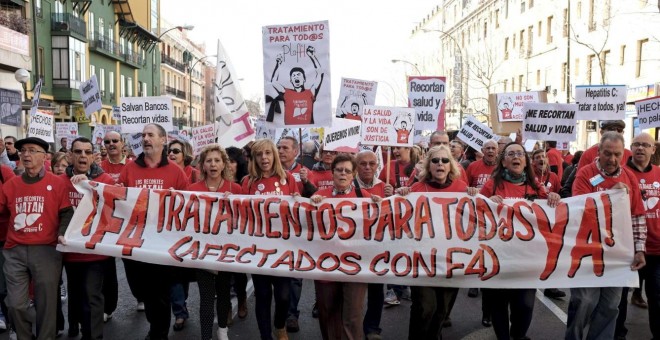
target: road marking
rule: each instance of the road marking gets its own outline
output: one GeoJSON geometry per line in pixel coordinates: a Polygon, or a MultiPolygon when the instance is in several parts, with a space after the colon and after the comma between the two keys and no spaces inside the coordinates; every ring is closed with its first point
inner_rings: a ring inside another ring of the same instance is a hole
{"type": "Polygon", "coordinates": [[[537,289],[536,294],[536,298],[540,301],[561,321],[566,325],[567,323],[567,314],[550,299],[544,296],[543,292],[541,289],[537,289]]]}

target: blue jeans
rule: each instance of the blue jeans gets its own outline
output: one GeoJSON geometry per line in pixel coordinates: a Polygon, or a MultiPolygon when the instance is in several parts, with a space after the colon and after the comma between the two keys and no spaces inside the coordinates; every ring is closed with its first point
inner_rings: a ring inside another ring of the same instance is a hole
{"type": "Polygon", "coordinates": [[[614,338],[618,308],[621,298],[622,292],[622,287],[604,287],[600,288],[571,288],[571,296],[568,311],[567,329],[565,336],[565,340],[582,340],[586,327],[589,326],[589,331],[586,338],[587,340],[596,339],[610,339],[614,338]]]}
{"type": "Polygon", "coordinates": [[[368,285],[367,310],[364,317],[363,324],[364,333],[368,335],[372,333],[379,334],[381,333],[380,323],[381,321],[382,313],[384,302],[384,289],[383,284],[377,283],[369,283],[368,285]]]}
{"type": "Polygon", "coordinates": [[[299,318],[300,311],[298,310],[298,306],[302,291],[303,279],[295,278],[291,278],[290,295],[290,300],[288,314],[288,318],[297,319],[299,318]]]}
{"type": "Polygon", "coordinates": [[[654,339],[660,339],[660,319],[660,255],[646,255],[645,277],[646,281],[645,286],[648,303],[649,320],[657,320],[649,322],[651,332],[654,339]]]}
{"type": "Polygon", "coordinates": [[[176,319],[183,319],[185,320],[189,318],[186,302],[188,296],[189,286],[189,282],[183,283],[176,283],[172,284],[170,297],[171,301],[172,311],[176,319]]]}

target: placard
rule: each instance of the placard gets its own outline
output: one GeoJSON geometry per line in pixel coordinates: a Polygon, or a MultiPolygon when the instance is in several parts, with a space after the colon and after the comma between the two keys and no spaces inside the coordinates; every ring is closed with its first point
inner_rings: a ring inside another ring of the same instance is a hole
{"type": "Polygon", "coordinates": [[[457,139],[458,138],[468,145],[474,149],[479,151],[482,150],[483,145],[486,141],[497,138],[491,129],[482,123],[472,116],[467,116],[465,120],[463,125],[457,135],[457,139]]]}
{"type": "Polygon", "coordinates": [[[120,97],[120,105],[121,125],[122,133],[135,133],[142,132],[145,125],[154,123],[162,126],[167,131],[173,130],[172,115],[173,115],[172,98],[168,96],[161,96],[157,97],[120,97]]]}
{"type": "Polygon", "coordinates": [[[337,105],[336,117],[361,121],[361,115],[364,105],[374,105],[376,96],[378,82],[347,78],[342,78],[340,90],[337,105]]]}
{"type": "Polygon", "coordinates": [[[44,110],[37,109],[35,113],[30,115],[29,120],[28,131],[27,133],[28,137],[36,137],[41,139],[49,143],[54,143],[54,128],[53,123],[54,121],[53,112],[44,110]]]}
{"type": "Polygon", "coordinates": [[[81,83],[79,90],[86,117],[90,117],[93,113],[102,109],[102,103],[98,85],[96,75],[92,75],[88,81],[81,83]]]}
{"type": "Polygon", "coordinates": [[[360,132],[361,122],[350,119],[349,120],[337,118],[331,128],[324,128],[324,150],[331,151],[354,153],[358,153],[358,146],[360,142],[360,132]]]}
{"type": "Polygon", "coordinates": [[[576,123],[577,109],[577,104],[541,103],[525,103],[522,108],[525,113],[522,132],[524,139],[528,139],[563,142],[564,141],[575,141],[577,128],[576,123]]]}
{"type": "Polygon", "coordinates": [[[578,106],[578,110],[576,115],[576,119],[581,120],[621,120],[625,119],[625,111],[627,91],[626,85],[584,85],[575,87],[575,102],[578,106]]]}
{"type": "Polygon", "coordinates": [[[499,122],[523,121],[524,113],[522,109],[524,103],[536,103],[540,102],[538,92],[513,92],[509,93],[502,93],[496,94],[496,98],[498,118],[499,122]]]}
{"type": "Polygon", "coordinates": [[[660,96],[656,97],[650,98],[635,102],[635,105],[638,116],[639,128],[644,129],[656,127],[660,127],[660,96]]]}
{"type": "Polygon", "coordinates": [[[198,155],[204,147],[215,143],[216,138],[214,126],[213,124],[196,127],[192,127],[192,145],[194,150],[194,154],[198,155]]]}
{"type": "Polygon", "coordinates": [[[22,101],[21,92],[2,88],[0,88],[0,124],[4,124],[19,127],[17,126],[21,126],[21,109],[22,101]]]}
{"type": "Polygon", "coordinates": [[[361,144],[368,145],[396,146],[409,147],[413,147],[413,138],[415,109],[411,108],[376,106],[365,106],[362,116],[361,137],[361,144]]]}
{"type": "Polygon", "coordinates": [[[138,156],[143,152],[142,141],[142,132],[138,133],[128,134],[127,142],[129,143],[130,147],[135,155],[138,156]]]}
{"type": "Polygon", "coordinates": [[[416,130],[444,130],[445,126],[445,117],[446,77],[421,76],[408,76],[408,98],[409,106],[415,108],[415,126],[416,130]]]}

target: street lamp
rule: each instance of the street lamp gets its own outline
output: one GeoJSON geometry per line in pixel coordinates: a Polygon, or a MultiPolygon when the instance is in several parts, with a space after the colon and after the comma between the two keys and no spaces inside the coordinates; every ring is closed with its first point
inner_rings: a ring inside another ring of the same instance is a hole
{"type": "Polygon", "coordinates": [[[192,72],[197,63],[207,58],[212,57],[217,57],[217,55],[207,55],[203,57],[196,60],[188,70],[189,82],[189,125],[191,128],[193,124],[192,111],[192,72]]]}
{"type": "Polygon", "coordinates": [[[394,59],[392,59],[391,62],[393,63],[397,63],[399,62],[408,64],[414,67],[414,68],[418,74],[419,75],[421,76],[421,73],[417,65],[417,64],[411,62],[406,60],[394,59]]]}
{"type": "Polygon", "coordinates": [[[27,82],[29,81],[30,77],[29,71],[26,70],[21,68],[15,71],[15,78],[17,82],[21,83],[21,84],[23,88],[24,95],[24,99],[27,103],[27,82]]]}

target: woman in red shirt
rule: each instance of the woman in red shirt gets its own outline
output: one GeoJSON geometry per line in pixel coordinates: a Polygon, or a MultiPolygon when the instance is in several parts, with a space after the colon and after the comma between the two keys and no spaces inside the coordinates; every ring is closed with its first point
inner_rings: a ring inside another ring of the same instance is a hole
{"type": "Polygon", "coordinates": [[[169,143],[167,152],[169,160],[180,166],[184,171],[190,183],[191,184],[195,183],[200,180],[200,171],[192,166],[190,165],[193,159],[193,155],[192,148],[189,143],[179,140],[174,140],[169,143]]]}
{"type": "MultiPolygon", "coordinates": [[[[217,295],[217,303],[216,308],[217,312],[218,330],[217,339],[222,340],[228,340],[227,327],[227,316],[231,310],[230,287],[231,273],[225,272],[214,272],[197,268],[196,273],[200,296],[200,310],[201,340],[211,340],[215,313],[213,307],[217,295]]],[[[230,180],[230,173],[228,165],[229,159],[224,149],[216,144],[205,147],[199,155],[200,181],[189,186],[187,190],[195,192],[216,192],[228,194],[241,194],[241,186],[230,180]]]]}
{"type": "MultiPolygon", "coordinates": [[[[299,195],[298,187],[292,175],[284,170],[281,164],[276,146],[270,139],[263,139],[255,142],[251,145],[251,154],[252,160],[249,165],[249,174],[242,181],[242,193],[246,195],[299,195]]],[[[272,340],[271,311],[271,299],[275,298],[275,306],[274,325],[276,329],[275,334],[277,340],[288,340],[285,324],[288,314],[291,278],[253,274],[252,276],[255,294],[255,313],[262,340],[272,340]]]]}
{"type": "MultiPolygon", "coordinates": [[[[417,287],[411,286],[411,295],[412,301],[409,326],[409,339],[432,339],[441,338],[440,333],[442,329],[442,321],[447,318],[451,307],[447,308],[455,299],[459,288],[443,287],[417,287]]],[[[455,192],[466,193],[467,185],[461,178],[460,165],[454,160],[448,147],[443,145],[439,145],[429,149],[418,177],[420,181],[413,184],[411,188],[399,188],[397,193],[406,195],[410,192],[455,192]]]]}
{"type": "MultiPolygon", "coordinates": [[[[556,206],[560,199],[559,195],[555,193],[550,193],[536,180],[529,156],[521,145],[515,142],[511,142],[506,145],[503,151],[498,157],[497,164],[491,177],[481,189],[480,194],[489,197],[493,201],[501,204],[504,199],[524,199],[531,200],[539,198],[543,199],[547,198],[549,206],[556,206]]],[[[535,289],[484,289],[484,295],[488,295],[491,302],[492,325],[498,339],[524,339],[531,323],[535,298],[535,289]],[[509,307],[511,311],[512,320],[509,320],[509,307]]]]}
{"type": "MultiPolygon", "coordinates": [[[[363,324],[364,305],[368,284],[355,282],[340,282],[315,280],[317,306],[319,311],[319,322],[322,336],[324,340],[337,339],[360,339],[364,337],[363,324]]],[[[376,203],[382,199],[378,196],[372,195],[367,190],[356,188],[353,184],[357,166],[354,157],[348,154],[339,154],[333,161],[331,167],[333,179],[333,187],[317,191],[311,198],[312,202],[319,204],[325,197],[346,199],[355,198],[372,198],[376,203]]]]}
{"type": "Polygon", "coordinates": [[[541,149],[537,149],[532,153],[531,157],[533,164],[533,168],[536,176],[536,180],[550,192],[558,193],[561,188],[560,178],[555,173],[550,170],[547,155],[545,151],[541,149]]]}

